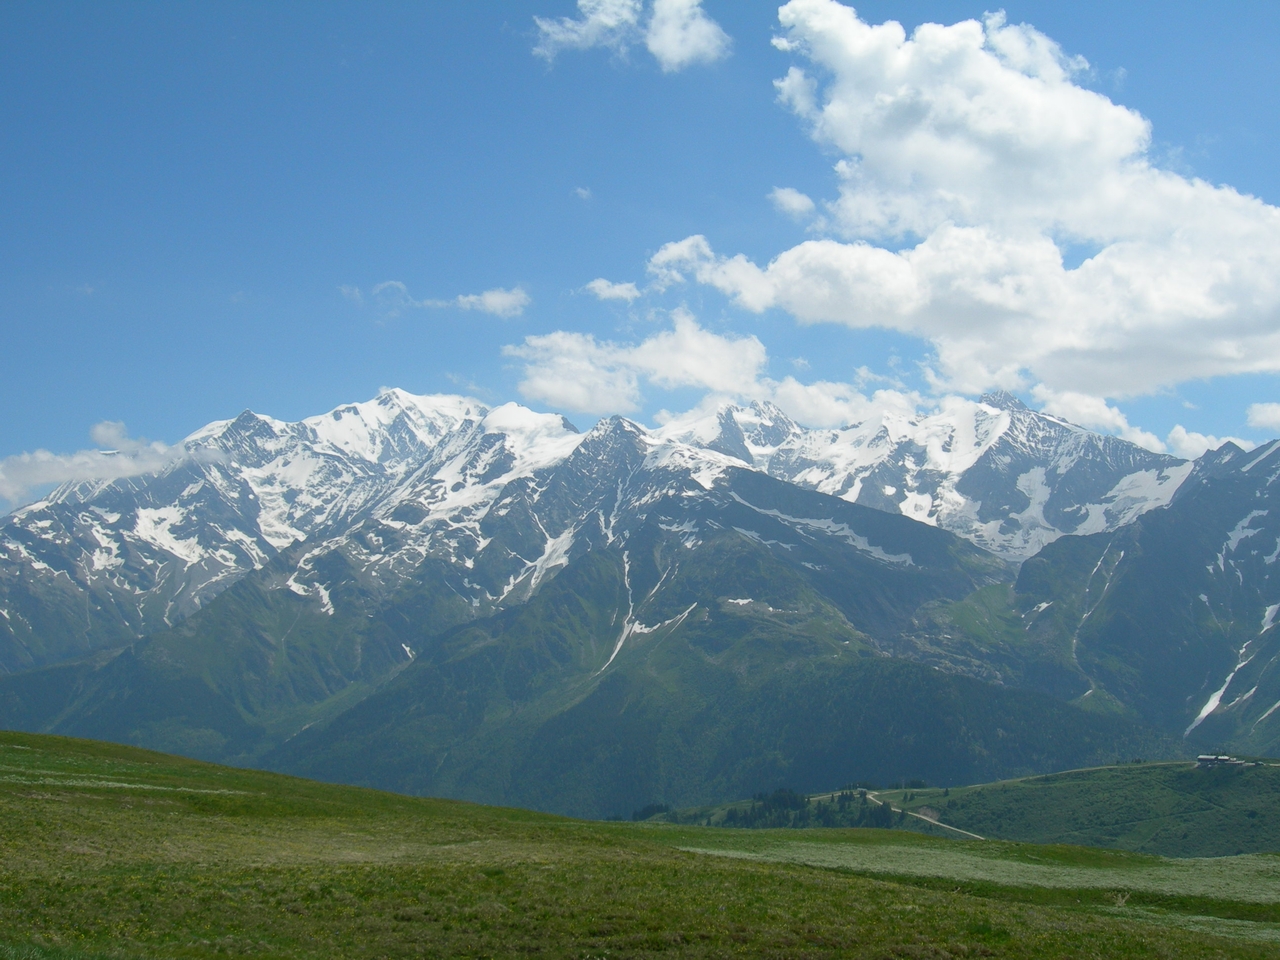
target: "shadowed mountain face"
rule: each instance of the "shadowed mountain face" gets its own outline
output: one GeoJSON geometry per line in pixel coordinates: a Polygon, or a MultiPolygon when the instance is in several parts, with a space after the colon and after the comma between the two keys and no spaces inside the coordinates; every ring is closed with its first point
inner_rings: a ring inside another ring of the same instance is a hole
{"type": "Polygon", "coordinates": [[[1024,567],[1018,582],[1018,592],[1047,606],[1039,615],[1055,617],[1060,631],[1072,635],[1077,660],[1098,695],[1109,695],[1128,705],[1147,720],[1202,747],[1226,744],[1260,753],[1273,750],[1280,741],[1280,639],[1274,627],[1280,604],[1280,504],[1274,483],[1280,475],[1280,446],[1272,444],[1248,454],[1231,445],[1205,456],[1172,505],[1114,533],[1054,545],[1024,567]]]}
{"type": "Polygon", "coordinates": [[[1088,708],[1127,714],[1186,742],[1187,749],[1227,748],[1265,754],[1280,746],[1280,634],[1274,629],[1280,605],[1280,512],[1275,483],[1280,476],[1280,445],[1270,444],[1249,454],[1230,444],[1201,458],[1169,507],[1152,511],[1117,531],[1059,539],[1023,564],[1014,589],[991,587],[957,604],[932,605],[917,615],[915,629],[904,633],[894,653],[982,678],[1041,689],[1088,708]]]}

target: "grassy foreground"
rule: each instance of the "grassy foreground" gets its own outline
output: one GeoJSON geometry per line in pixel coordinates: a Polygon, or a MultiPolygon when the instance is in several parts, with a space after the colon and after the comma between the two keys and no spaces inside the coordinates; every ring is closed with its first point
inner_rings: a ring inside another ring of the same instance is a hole
{"type": "Polygon", "coordinates": [[[587,958],[665,956],[728,957],[1280,957],[1280,857],[1261,855],[1212,861],[1172,861],[1131,853],[986,842],[955,842],[885,830],[753,831],[575,821],[521,811],[412,798],[219,767],[115,745],[0,732],[0,958],[271,956],[278,957],[523,956],[587,958]]]}

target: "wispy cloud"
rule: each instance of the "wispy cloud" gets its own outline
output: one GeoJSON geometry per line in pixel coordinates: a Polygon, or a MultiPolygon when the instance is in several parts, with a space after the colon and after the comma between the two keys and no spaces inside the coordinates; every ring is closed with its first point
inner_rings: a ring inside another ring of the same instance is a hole
{"type": "MultiPolygon", "coordinates": [[[[480,311],[506,319],[520,316],[532,302],[531,296],[520,286],[509,289],[495,288],[476,294],[459,295],[451,299],[416,299],[411,296],[406,285],[400,281],[385,281],[374,286],[370,292],[371,299],[388,315],[393,317],[408,309],[424,309],[455,308],[480,311]]],[[[357,287],[344,286],[339,289],[347,299],[361,305],[365,299],[357,287]]]]}
{"type": "Polygon", "coordinates": [[[561,51],[573,49],[607,48],[622,56],[633,46],[642,42],[665,72],[676,72],[696,63],[710,63],[728,56],[732,42],[721,27],[703,11],[700,0],[655,0],[647,6],[638,0],[578,0],[579,18],[533,18],[540,34],[533,52],[551,62],[561,51]]]}
{"type": "Polygon", "coordinates": [[[605,47],[622,53],[635,40],[642,11],[641,0],[578,0],[579,18],[553,18],[533,17],[539,32],[539,39],[533,53],[551,61],[563,50],[605,47]]]}
{"type": "Polygon", "coordinates": [[[525,360],[524,378],[518,386],[523,395],[561,409],[594,414],[635,411],[640,406],[642,379],[662,388],[694,387],[719,394],[742,395],[752,392],[767,359],[764,346],[756,337],[725,337],[703,329],[690,313],[678,309],[672,313],[672,327],[632,345],[598,340],[589,334],[562,331],[527,337],[522,344],[505,347],[503,354],[525,360]]]}
{"type": "Polygon", "coordinates": [[[532,302],[529,294],[520,287],[509,289],[494,288],[478,294],[458,296],[453,302],[459,307],[466,310],[476,310],[504,318],[513,318],[521,315],[526,307],[532,302]]]}
{"type": "Polygon", "coordinates": [[[554,408],[592,414],[633,413],[643,405],[647,389],[695,388],[705,391],[699,410],[723,400],[770,400],[800,422],[815,427],[842,426],[891,411],[908,415],[917,411],[920,396],[900,390],[879,390],[870,398],[852,384],[824,381],[804,383],[789,375],[777,381],[764,375],[769,360],[764,346],[756,337],[723,335],[704,329],[687,310],[673,310],[670,327],[634,343],[603,342],[587,334],[563,331],[526,338],[522,344],[505,347],[504,354],[525,361],[519,390],[528,399],[546,403],[554,408]]]}

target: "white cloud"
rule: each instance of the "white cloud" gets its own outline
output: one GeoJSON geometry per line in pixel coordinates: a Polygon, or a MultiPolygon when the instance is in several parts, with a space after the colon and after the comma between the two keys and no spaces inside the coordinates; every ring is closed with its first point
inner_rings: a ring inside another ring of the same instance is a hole
{"type": "Polygon", "coordinates": [[[1165,452],[1167,448],[1155,435],[1132,426],[1121,411],[1100,398],[1070,391],[1055,392],[1039,384],[1032,392],[1045,413],[1060,417],[1078,425],[1112,433],[1147,449],[1157,452],[1165,452]]]}
{"type": "Polygon", "coordinates": [[[728,54],[731,43],[729,37],[718,24],[707,16],[701,8],[701,0],[654,0],[652,14],[646,33],[646,46],[655,57],[664,72],[675,72],[695,63],[709,63],[720,59],[728,54]]]}
{"type": "Polygon", "coordinates": [[[527,337],[523,344],[504,347],[504,354],[526,360],[519,390],[527,399],[544,401],[556,409],[595,414],[631,412],[639,408],[640,396],[638,377],[634,369],[619,352],[626,349],[607,342],[601,343],[588,334],[558,331],[548,334],[527,337]]]}
{"type": "Polygon", "coordinates": [[[1249,441],[1233,437],[1216,437],[1186,430],[1182,425],[1178,424],[1170,431],[1167,440],[1170,452],[1180,457],[1191,459],[1197,458],[1209,450],[1216,450],[1225,443],[1231,442],[1247,451],[1253,449],[1255,445],[1249,441]]]}
{"type": "Polygon", "coordinates": [[[358,287],[351,285],[341,285],[338,289],[344,298],[351,302],[358,304],[363,304],[363,295],[358,287]]]}
{"type": "MultiPolygon", "coordinates": [[[[504,354],[524,361],[523,378],[518,387],[525,398],[546,403],[554,408],[592,414],[631,413],[641,408],[645,384],[665,389],[692,387],[707,391],[698,409],[709,409],[722,400],[770,400],[799,422],[813,427],[836,427],[895,412],[910,416],[919,408],[919,396],[895,390],[878,390],[870,399],[853,385],[826,381],[804,384],[790,375],[779,381],[763,376],[768,360],[764,346],[757,338],[724,336],[703,329],[687,311],[680,309],[672,312],[672,327],[633,344],[599,341],[588,334],[561,331],[526,338],[522,344],[504,347],[504,354]]],[[[672,416],[659,415],[659,422],[672,416]]]]}
{"type": "Polygon", "coordinates": [[[584,187],[576,187],[573,192],[580,199],[586,201],[590,200],[593,197],[590,188],[584,187]]]}
{"type": "Polygon", "coordinates": [[[371,294],[380,307],[390,316],[398,316],[403,309],[417,309],[455,307],[467,310],[477,310],[504,318],[520,316],[533,299],[519,286],[511,289],[495,288],[478,294],[460,295],[450,300],[427,299],[417,300],[410,295],[407,286],[399,281],[385,281],[372,288],[371,294]]]}
{"type": "Polygon", "coordinates": [[[14,504],[21,502],[31,490],[72,481],[113,480],[157,471],[185,455],[182,447],[170,447],[158,442],[129,438],[122,422],[106,421],[93,426],[90,437],[101,449],[84,450],[70,454],[55,454],[43,449],[0,459],[0,498],[14,504]]]}
{"type": "Polygon", "coordinates": [[[641,378],[665,390],[692,386],[718,395],[739,396],[751,395],[767,359],[764,345],[754,336],[740,338],[724,337],[705,330],[683,309],[672,313],[673,326],[634,345],[600,341],[588,334],[559,331],[551,334],[526,337],[523,344],[505,347],[503,354],[525,360],[524,377],[518,387],[524,396],[562,409],[595,414],[631,412],[639,408],[641,378]]]}
{"type": "Polygon", "coordinates": [[[727,56],[732,42],[723,29],[701,9],[701,0],[654,0],[647,10],[640,0],[578,0],[579,18],[533,18],[540,34],[533,53],[551,61],[563,50],[602,47],[623,55],[632,44],[643,41],[664,72],[675,72],[696,63],[709,63],[727,56]]]}
{"type": "Polygon", "coordinates": [[[1247,421],[1249,426],[1260,429],[1280,431],[1280,403],[1254,403],[1249,406],[1247,412],[1247,421]]]}
{"type": "Polygon", "coordinates": [[[621,52],[634,40],[641,12],[641,0],[578,0],[578,8],[582,16],[579,20],[566,17],[557,19],[534,17],[540,36],[533,53],[550,61],[561,51],[567,49],[585,49],[602,46],[621,52]]]}
{"type": "Polygon", "coordinates": [[[623,300],[629,302],[636,299],[641,295],[636,285],[630,282],[620,283],[614,283],[602,278],[598,278],[585,285],[584,289],[592,293],[600,300],[623,300]]]}
{"type": "Polygon", "coordinates": [[[897,22],[871,26],[834,0],[792,0],[778,12],[786,34],[775,44],[809,61],[813,76],[796,66],[777,84],[780,99],[801,117],[819,143],[841,153],[839,198],[831,204],[832,224],[842,238],[811,240],[780,253],[765,265],[715,252],[705,237],[693,236],[661,248],[649,265],[660,287],[688,279],[714,286],[750,312],[782,307],[803,322],[896,329],[929,341],[936,354],[936,384],[965,392],[1041,385],[1052,394],[1118,398],[1146,394],[1190,379],[1249,372],[1280,372],[1280,209],[1233,190],[1159,169],[1150,158],[1150,125],[1142,116],[1073,81],[1086,64],[1028,25],[1010,26],[999,16],[947,26],[925,23],[908,36],[897,22]],[[1100,251],[1073,270],[1063,266],[1062,249],[1082,243],[1100,251]]]}
{"type": "Polygon", "coordinates": [[[809,196],[793,188],[787,187],[775,187],[768,196],[773,205],[778,211],[796,219],[800,219],[814,212],[815,206],[814,202],[809,196]]]}
{"type": "Polygon", "coordinates": [[[454,302],[463,309],[480,311],[504,318],[511,318],[521,315],[526,307],[532,302],[531,297],[520,286],[510,289],[495,288],[479,294],[458,296],[454,302]]]}

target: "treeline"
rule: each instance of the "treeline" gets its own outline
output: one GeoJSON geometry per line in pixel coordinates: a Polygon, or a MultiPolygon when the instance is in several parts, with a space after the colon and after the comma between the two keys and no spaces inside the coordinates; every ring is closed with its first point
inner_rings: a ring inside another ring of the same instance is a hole
{"type": "Polygon", "coordinates": [[[731,807],[720,820],[712,820],[709,825],[744,828],[866,827],[891,828],[899,826],[907,815],[869,798],[865,789],[845,789],[833,796],[815,800],[787,789],[779,789],[770,794],[757,794],[746,808],[731,807]]]}
{"type": "Polygon", "coordinates": [[[722,815],[690,813],[683,814],[663,804],[652,804],[631,814],[631,819],[642,820],[661,814],[668,823],[697,823],[707,827],[739,827],[763,829],[769,827],[881,827],[885,829],[899,826],[907,815],[869,798],[864,787],[846,787],[835,795],[817,800],[791,790],[775,790],[770,794],[756,794],[745,808],[733,806],[722,815]]]}

